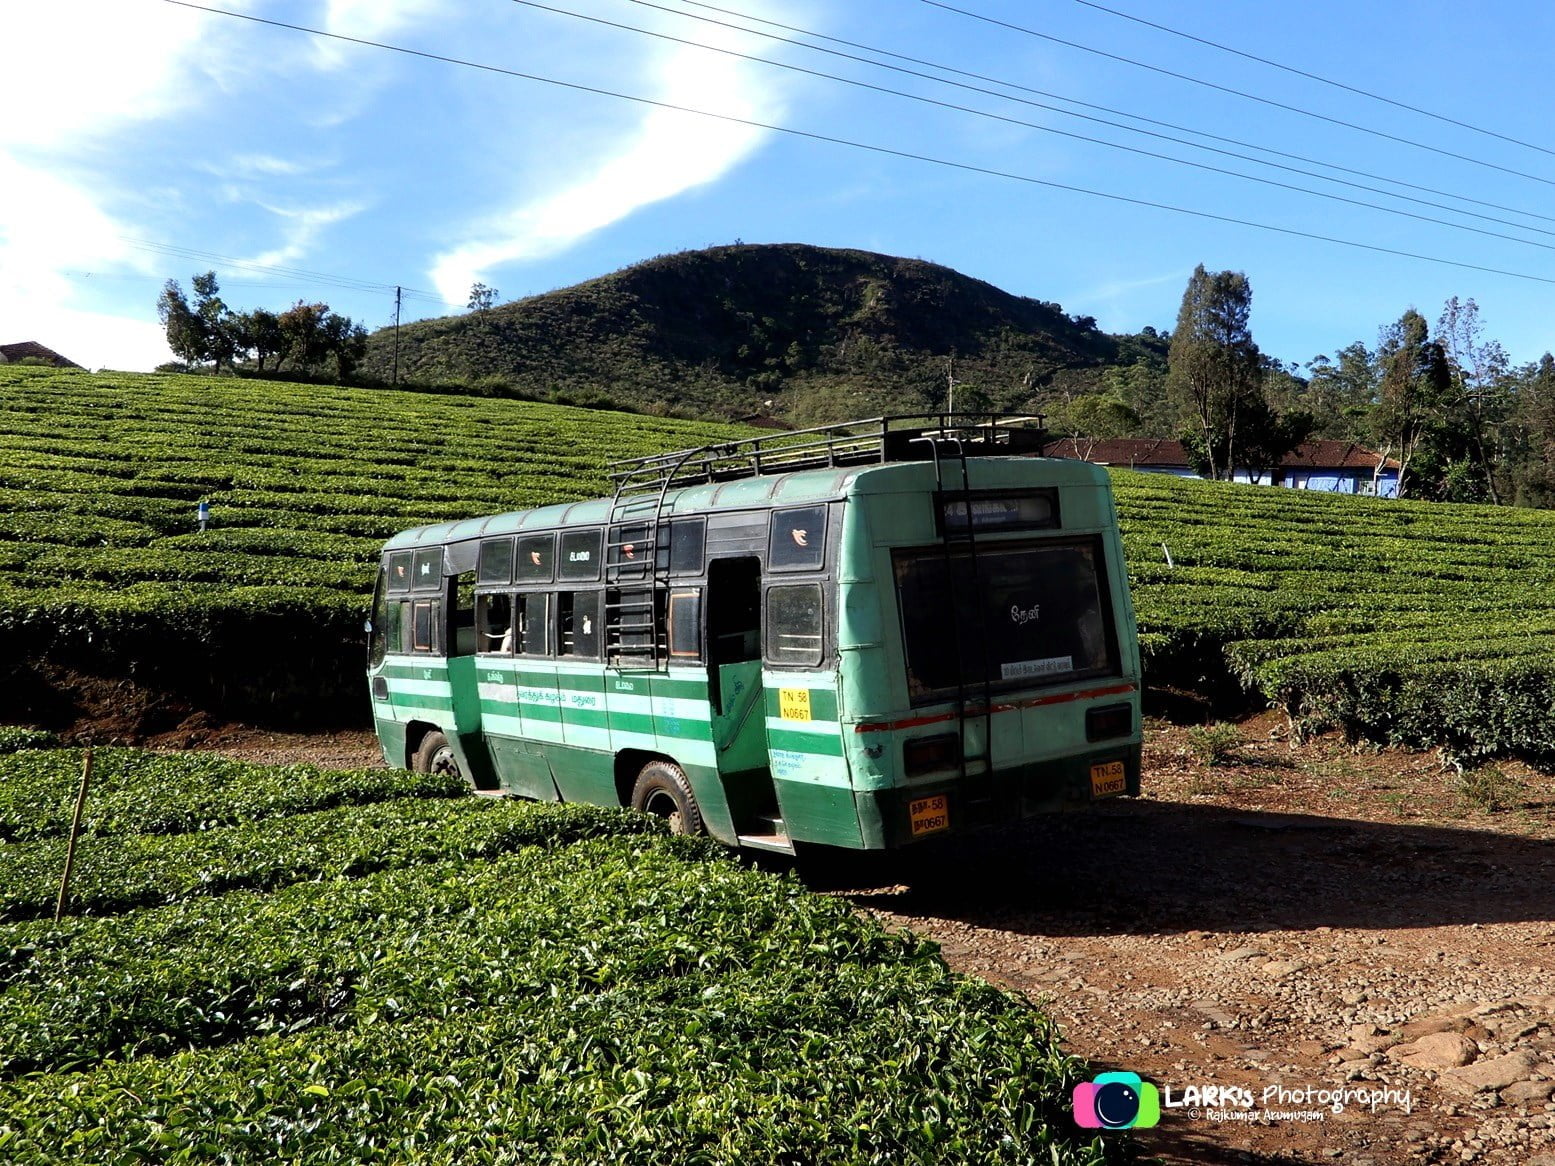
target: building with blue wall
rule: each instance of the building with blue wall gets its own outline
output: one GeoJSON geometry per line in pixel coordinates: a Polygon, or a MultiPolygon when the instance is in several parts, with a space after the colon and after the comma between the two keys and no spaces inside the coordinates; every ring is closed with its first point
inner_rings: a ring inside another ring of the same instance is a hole
{"type": "MultiPolygon", "coordinates": [[[[1332,440],[1307,441],[1285,456],[1277,466],[1253,470],[1237,469],[1232,476],[1234,481],[1324,492],[1397,498],[1400,463],[1357,443],[1332,440]]],[[[1179,477],[1196,477],[1181,442],[1171,439],[1107,439],[1064,438],[1051,441],[1044,451],[1045,456],[1073,458],[1103,465],[1122,466],[1144,472],[1168,474],[1179,477]]]]}

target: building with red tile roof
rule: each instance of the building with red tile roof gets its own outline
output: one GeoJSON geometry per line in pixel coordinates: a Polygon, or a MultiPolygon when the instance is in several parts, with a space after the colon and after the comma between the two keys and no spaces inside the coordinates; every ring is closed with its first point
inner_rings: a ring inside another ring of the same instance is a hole
{"type": "MultiPolygon", "coordinates": [[[[1280,460],[1275,467],[1262,467],[1253,472],[1239,468],[1233,480],[1327,492],[1397,497],[1400,463],[1392,458],[1354,442],[1322,439],[1305,442],[1280,460]]],[[[1053,440],[1044,448],[1044,456],[1073,458],[1099,464],[1183,477],[1196,477],[1182,442],[1172,439],[1092,439],[1071,437],[1053,440]]]]}

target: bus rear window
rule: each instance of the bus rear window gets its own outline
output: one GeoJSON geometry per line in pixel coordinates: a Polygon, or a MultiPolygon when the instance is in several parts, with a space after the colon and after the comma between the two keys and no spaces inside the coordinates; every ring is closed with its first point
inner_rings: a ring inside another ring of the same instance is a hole
{"type": "Polygon", "coordinates": [[[979,547],[975,564],[965,551],[947,557],[941,547],[896,552],[894,558],[910,695],[915,704],[953,696],[959,687],[980,688],[985,682],[998,689],[1044,686],[1115,673],[1118,667],[1118,649],[1099,540],[979,547]]]}
{"type": "Polygon", "coordinates": [[[388,576],[387,586],[390,591],[399,592],[407,591],[411,588],[412,568],[412,553],[408,551],[394,553],[388,557],[386,568],[388,576]]]}
{"type": "Polygon", "coordinates": [[[416,590],[438,590],[442,588],[444,552],[442,546],[419,549],[414,552],[412,588],[416,590]]]}
{"type": "Polygon", "coordinates": [[[826,509],[823,505],[774,512],[772,516],[768,566],[773,571],[817,569],[823,564],[826,527],[826,509]]]}

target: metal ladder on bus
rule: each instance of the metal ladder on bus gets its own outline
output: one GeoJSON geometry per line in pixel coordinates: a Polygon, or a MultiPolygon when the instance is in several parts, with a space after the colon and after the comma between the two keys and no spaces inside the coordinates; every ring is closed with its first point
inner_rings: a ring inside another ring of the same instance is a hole
{"type": "Polygon", "coordinates": [[[614,498],[606,531],[603,575],[605,580],[604,625],[605,662],[609,668],[660,671],[667,665],[668,655],[661,598],[667,595],[668,569],[661,571],[658,563],[664,491],[614,498]]]}
{"type": "Polygon", "coordinates": [[[986,612],[982,603],[973,504],[965,449],[962,439],[946,428],[941,438],[925,437],[933,454],[940,533],[957,657],[957,714],[960,787],[966,804],[981,808],[994,806],[998,793],[993,766],[993,712],[986,612]],[[956,566],[956,553],[965,549],[971,609],[975,614],[975,630],[963,626],[959,573],[956,566]],[[938,440],[954,445],[960,487],[953,494],[947,487],[938,440]],[[969,660],[977,665],[981,694],[980,713],[972,714],[968,708],[967,664],[969,660]],[[967,724],[979,714],[982,720],[982,754],[967,755],[967,724]],[[958,535],[952,530],[951,507],[959,504],[965,522],[964,533],[958,535]],[[976,656],[969,656],[965,639],[975,633],[977,646],[976,656]],[[968,763],[982,762],[982,772],[974,778],[968,763]]]}
{"type": "Polygon", "coordinates": [[[643,459],[652,463],[645,479],[632,472],[618,477],[606,530],[603,578],[605,582],[604,629],[606,667],[664,672],[670,659],[666,623],[670,570],[668,543],[662,537],[666,530],[663,516],[669,490],[688,461],[705,450],[684,450],[672,464],[668,458],[643,459]],[[642,535],[628,534],[641,528],[642,535]]]}

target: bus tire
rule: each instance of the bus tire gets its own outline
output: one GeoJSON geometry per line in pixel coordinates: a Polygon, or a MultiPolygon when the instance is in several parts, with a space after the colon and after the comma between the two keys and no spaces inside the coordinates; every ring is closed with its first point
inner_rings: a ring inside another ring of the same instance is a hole
{"type": "Polygon", "coordinates": [[[438,730],[431,730],[423,737],[412,760],[412,769],[417,772],[431,774],[449,774],[462,777],[469,783],[469,777],[463,774],[446,735],[438,730]]]}
{"type": "Polygon", "coordinates": [[[676,763],[656,759],[648,763],[640,772],[632,792],[631,805],[634,810],[655,815],[665,820],[672,834],[701,835],[705,829],[700,809],[684,772],[676,763]]]}

